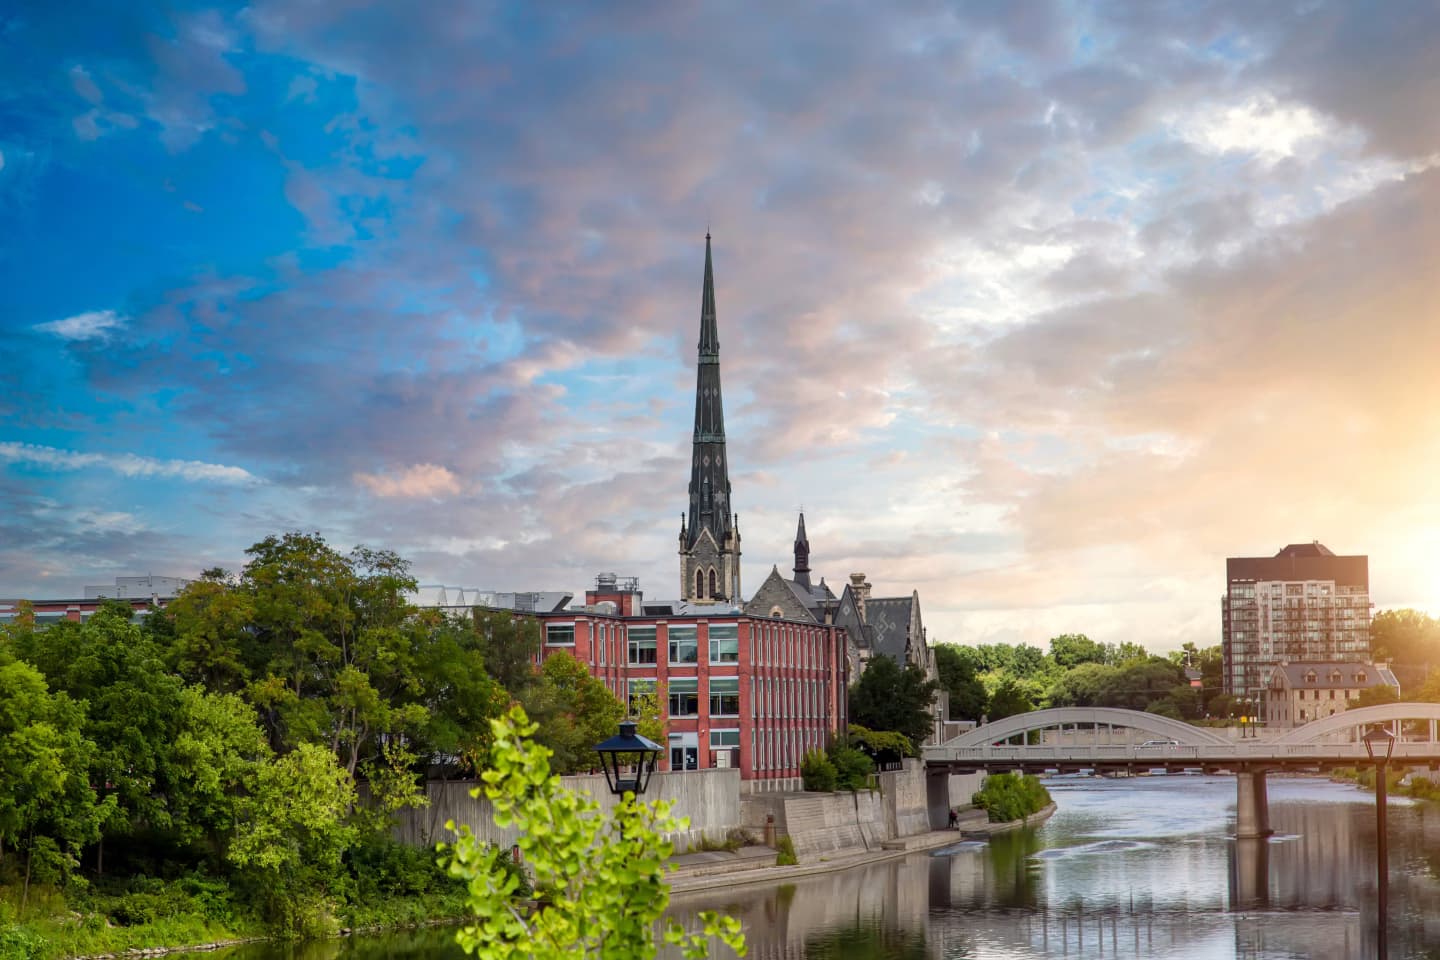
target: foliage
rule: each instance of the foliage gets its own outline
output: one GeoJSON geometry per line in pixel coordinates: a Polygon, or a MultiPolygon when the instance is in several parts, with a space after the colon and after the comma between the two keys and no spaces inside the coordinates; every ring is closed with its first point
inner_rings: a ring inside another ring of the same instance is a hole
{"type": "Polygon", "coordinates": [[[652,688],[636,693],[631,700],[629,714],[636,722],[636,733],[659,744],[667,744],[667,722],[668,702],[663,683],[657,682],[652,688]]]}
{"type": "Polygon", "coordinates": [[[871,757],[861,750],[838,740],[829,748],[829,760],[836,773],[836,784],[838,788],[852,791],[867,788],[869,779],[874,770],[874,762],[871,757]]]}
{"type": "Polygon", "coordinates": [[[933,725],[931,710],[939,683],[928,679],[919,667],[907,663],[903,668],[888,656],[874,656],[849,693],[850,718],[856,723],[873,730],[892,731],[903,734],[914,744],[920,744],[931,734],[933,725]]]}
{"type": "Polygon", "coordinates": [[[976,807],[986,810],[990,822],[1008,822],[1021,819],[1039,811],[1052,801],[1044,785],[1034,776],[1009,773],[988,775],[981,789],[973,795],[972,802],[976,807]]]}
{"type": "Polygon", "coordinates": [[[279,935],[306,936],[324,932],[333,925],[334,901],[341,891],[342,857],[355,841],[358,832],[346,822],[355,801],[354,783],[327,750],[312,744],[302,744],[288,755],[260,765],[254,791],[240,806],[236,834],[229,850],[229,860],[252,873],[258,881],[263,916],[279,935]]]}
{"type": "Polygon", "coordinates": [[[5,851],[19,847],[34,851],[37,831],[52,847],[59,841],[72,851],[98,837],[100,823],[109,810],[98,803],[86,773],[93,762],[94,746],[83,738],[84,709],[64,694],[51,694],[38,670],[0,650],[0,867],[4,866],[5,851]]]}
{"type": "Polygon", "coordinates": [[[876,760],[892,761],[918,755],[912,742],[902,734],[891,731],[874,731],[858,724],[850,724],[848,728],[848,736],[850,744],[864,751],[876,760]]]}
{"type": "MultiPolygon", "coordinates": [[[[640,802],[627,792],[608,817],[600,815],[596,801],[562,789],[548,762],[550,750],[529,739],[538,729],[518,706],[492,724],[491,768],[482,775],[484,786],[472,792],[489,800],[497,827],[517,829],[519,846],[532,870],[544,909],[524,913],[515,876],[498,863],[505,855],[481,843],[465,825],[450,848],[449,872],[467,884],[470,907],[477,921],[456,934],[462,948],[487,960],[515,958],[650,958],[656,954],[656,928],[669,902],[669,889],[663,878],[665,860],[674,850],[661,834],[684,829],[689,823],[671,816],[666,801],[640,802]]],[[[664,928],[664,941],[678,946],[688,959],[707,956],[709,936],[717,936],[743,956],[744,938],[736,919],[701,912],[702,931],[687,931],[671,920],[664,928]]]]}
{"type": "Polygon", "coordinates": [[[1416,668],[1421,676],[1436,667],[1440,667],[1440,619],[1412,609],[1396,609],[1377,612],[1371,619],[1370,636],[1372,655],[1377,661],[1394,661],[1394,666],[1416,668]]]}
{"type": "Polygon", "coordinates": [[[947,692],[949,709],[947,719],[977,721],[986,713],[988,698],[983,682],[979,676],[981,668],[978,658],[967,649],[948,644],[937,644],[933,648],[941,688],[947,692]]]}
{"type": "Polygon", "coordinates": [[[1355,700],[1350,704],[1350,708],[1359,708],[1399,702],[1400,697],[1394,687],[1384,683],[1380,683],[1371,687],[1361,690],[1355,700]]]}
{"type": "Polygon", "coordinates": [[[795,852],[792,839],[788,834],[782,834],[777,838],[776,845],[777,853],[776,866],[785,866],[798,865],[798,859],[795,852]]]}
{"type": "Polygon", "coordinates": [[[988,721],[993,722],[1014,715],[1029,712],[1035,709],[1035,703],[1031,693],[1022,682],[1004,675],[990,695],[988,721]]]}
{"type": "Polygon", "coordinates": [[[520,698],[527,711],[536,713],[539,734],[536,740],[551,751],[551,768],[561,776],[594,769],[597,762],[594,746],[616,734],[619,722],[625,717],[625,707],[604,683],[592,676],[587,666],[563,650],[546,658],[541,670],[540,682],[520,698]]]}
{"type": "Polygon", "coordinates": [[[804,789],[813,792],[833,792],[836,788],[838,781],[837,769],[824,750],[814,749],[807,752],[802,759],[801,772],[804,789]]]}
{"type": "Polygon", "coordinates": [[[1064,634],[1050,639],[1050,657],[1058,666],[1067,669],[1083,664],[1104,664],[1109,662],[1109,656],[1105,646],[1090,639],[1085,634],[1064,634]]]}
{"type": "Polygon", "coordinates": [[[174,828],[180,839],[191,841],[228,834],[234,825],[237,797],[252,788],[258,767],[272,755],[252,709],[236,694],[210,693],[196,686],[185,688],[180,694],[175,738],[172,747],[174,768],[184,773],[171,788],[168,798],[174,828]]]}

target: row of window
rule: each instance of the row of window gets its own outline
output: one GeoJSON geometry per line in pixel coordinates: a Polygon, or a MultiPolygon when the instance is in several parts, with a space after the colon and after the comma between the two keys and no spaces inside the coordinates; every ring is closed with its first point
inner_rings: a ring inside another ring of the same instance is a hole
{"type": "MultiPolygon", "coordinates": [[[[738,717],[740,713],[740,681],[738,677],[709,677],[707,687],[709,706],[708,717],[738,717]]],[[[700,696],[698,678],[671,678],[666,685],[667,712],[670,717],[699,717],[700,696]]],[[[633,679],[628,681],[627,702],[632,713],[636,710],[636,697],[655,693],[656,681],[645,679],[633,679]]]]}
{"type": "Polygon", "coordinates": [[[804,754],[812,750],[822,749],[825,745],[825,735],[822,730],[810,728],[781,728],[752,730],[752,752],[754,768],[758,771],[797,769],[804,754]]]}
{"type": "MultiPolygon", "coordinates": [[[[822,635],[781,625],[758,625],[754,628],[755,662],[762,665],[781,664],[805,669],[824,667],[822,635]]],[[[698,663],[700,650],[697,625],[672,625],[667,628],[667,663],[679,665],[698,663]]],[[[627,633],[627,658],[630,665],[655,665],[658,660],[658,632],[656,626],[629,626],[627,633]]],[[[738,624],[710,624],[708,631],[709,663],[739,663],[738,624]]],[[[547,624],[545,642],[549,646],[575,646],[575,628],[573,624],[547,624]]],[[[607,630],[619,633],[601,623],[598,663],[607,663],[607,630]]]]}

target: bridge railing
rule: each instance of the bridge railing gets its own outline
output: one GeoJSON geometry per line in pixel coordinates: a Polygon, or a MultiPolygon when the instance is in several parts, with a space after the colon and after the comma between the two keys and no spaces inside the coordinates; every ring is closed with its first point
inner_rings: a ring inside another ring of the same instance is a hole
{"type": "MultiPolygon", "coordinates": [[[[1349,763],[1369,763],[1369,758],[1362,744],[1289,744],[1259,741],[1255,742],[1198,746],[1082,745],[989,745],[974,747],[925,747],[924,757],[927,762],[939,763],[1046,762],[1071,764],[1091,761],[1105,763],[1125,762],[1162,764],[1188,760],[1221,762],[1229,760],[1262,761],[1337,761],[1349,763]]],[[[1391,764],[1407,761],[1431,763],[1440,760],[1440,744],[1429,742],[1395,743],[1391,764]]]]}

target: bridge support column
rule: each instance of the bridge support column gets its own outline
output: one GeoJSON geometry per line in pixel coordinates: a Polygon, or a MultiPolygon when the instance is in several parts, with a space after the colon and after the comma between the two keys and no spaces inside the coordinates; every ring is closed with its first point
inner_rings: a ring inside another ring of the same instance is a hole
{"type": "Polygon", "coordinates": [[[1265,774],[1263,770],[1237,772],[1237,839],[1251,839],[1267,837],[1273,833],[1269,819],[1265,774]]]}

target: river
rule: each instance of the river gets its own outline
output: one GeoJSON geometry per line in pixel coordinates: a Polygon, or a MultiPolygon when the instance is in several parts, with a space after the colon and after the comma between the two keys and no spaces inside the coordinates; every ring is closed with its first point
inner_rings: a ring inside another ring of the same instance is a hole
{"type": "MultiPolygon", "coordinates": [[[[1277,834],[1268,841],[1234,841],[1235,783],[1231,777],[1156,776],[1121,779],[1059,778],[1046,781],[1059,810],[1043,827],[789,883],[723,889],[677,898],[672,911],[682,918],[700,909],[721,908],[743,919],[754,960],[1014,960],[1059,957],[1352,960],[1377,957],[1374,797],[1351,786],[1318,779],[1269,778],[1271,822],[1277,834]]],[[[1440,957],[1440,808],[1396,800],[1391,805],[1388,958],[1440,957]]],[[[383,957],[461,957],[445,930],[283,949],[268,945],[237,949],[232,960],[379,960],[383,957]]]]}

